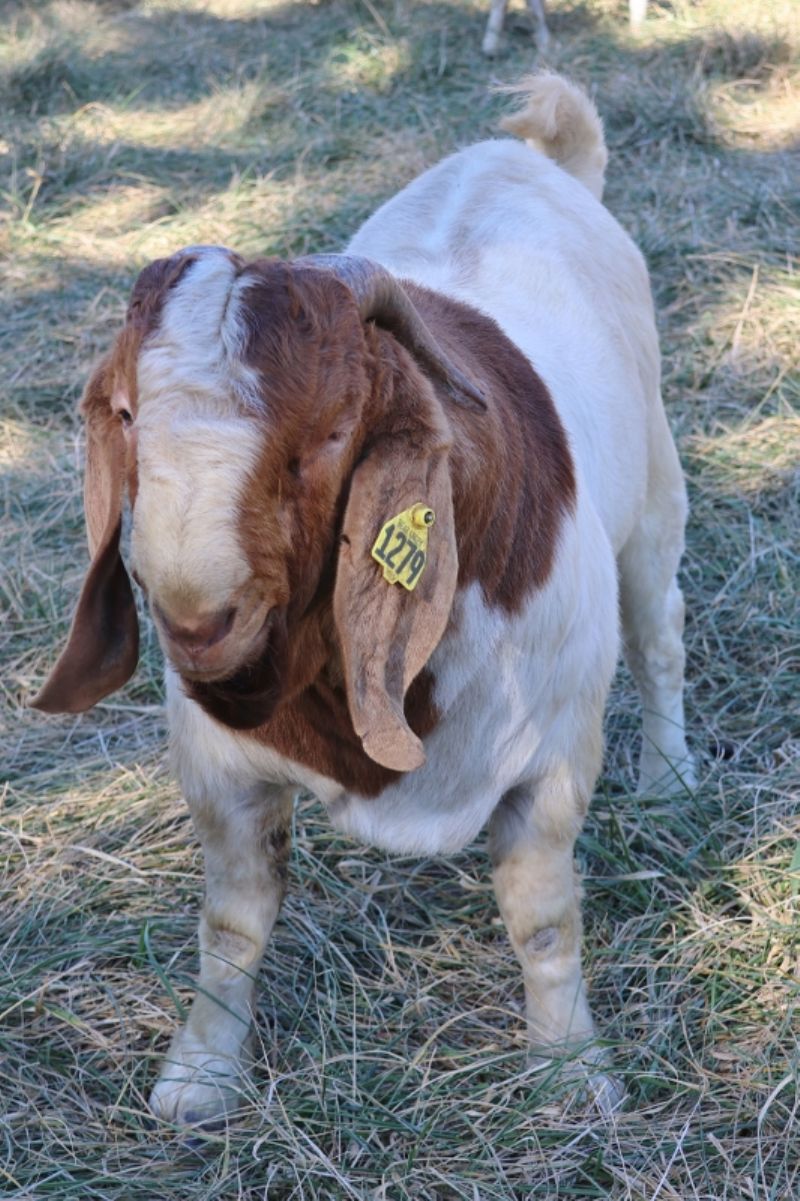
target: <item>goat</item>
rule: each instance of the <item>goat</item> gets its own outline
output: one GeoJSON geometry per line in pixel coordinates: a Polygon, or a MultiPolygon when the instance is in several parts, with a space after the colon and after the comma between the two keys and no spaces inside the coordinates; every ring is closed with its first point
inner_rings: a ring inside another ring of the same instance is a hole
{"type": "MultiPolygon", "coordinates": [[[[509,0],[491,0],[490,12],[482,44],[483,53],[491,58],[497,53],[509,0]]],[[[535,40],[540,51],[545,52],[549,44],[550,38],[546,17],[545,0],[525,0],[535,23],[535,40]]],[[[646,18],[647,0],[629,0],[629,20],[631,29],[635,31],[641,28],[646,18]]]]}
{"type": "Polygon", "coordinates": [[[147,595],[165,658],[172,759],[205,854],[207,892],[200,927],[200,985],[185,1026],[176,1033],[150,1103],[157,1116],[188,1124],[218,1119],[237,1105],[257,970],[285,891],[291,800],[299,786],[316,794],[336,827],[380,848],[423,855],[456,852],[488,825],[494,887],[524,978],[530,1044],[538,1055],[579,1048],[599,1104],[615,1104],[615,1085],[600,1069],[580,966],[581,915],[572,852],[601,765],[603,708],[618,655],[620,611],[627,655],[645,706],[639,787],[666,793],[692,784],[683,720],[683,602],[676,580],[686,514],[684,482],[660,398],[658,346],[646,267],[634,244],[600,202],[607,156],[599,116],[583,92],[552,74],[521,83],[524,105],[504,126],[524,139],[486,141],[454,154],[416,179],[365,221],[344,254],[249,262],[225,247],[192,246],[146,267],[135,284],[124,327],[88,382],[81,406],[87,429],[85,504],[91,561],[65,649],[33,704],[48,712],[81,712],[124,684],[136,667],[138,632],[133,592],[119,549],[124,497],[131,510],[130,570],[147,595]]]}

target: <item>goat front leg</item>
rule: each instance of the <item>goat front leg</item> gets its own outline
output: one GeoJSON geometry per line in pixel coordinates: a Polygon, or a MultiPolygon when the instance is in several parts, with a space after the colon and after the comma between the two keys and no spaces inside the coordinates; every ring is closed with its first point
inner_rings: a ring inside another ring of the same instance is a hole
{"type": "Polygon", "coordinates": [[[199,927],[200,967],[198,989],[185,1026],[175,1034],[149,1102],[155,1116],[183,1124],[194,1124],[216,1120],[239,1106],[243,1080],[246,1074],[255,978],[285,892],[292,799],[291,789],[261,786],[218,800],[188,801],[204,855],[206,874],[206,899],[199,927]]]}
{"type": "Polygon", "coordinates": [[[570,1069],[586,1077],[590,1091],[599,1108],[608,1112],[618,1104],[623,1094],[617,1082],[596,1069],[603,1056],[594,1043],[594,1029],[581,970],[581,889],[573,861],[574,841],[586,810],[587,790],[576,788],[570,769],[563,766],[548,777],[507,794],[492,815],[489,831],[494,885],[500,911],[523,972],[529,1044],[535,1059],[577,1053],[570,1069]]]}

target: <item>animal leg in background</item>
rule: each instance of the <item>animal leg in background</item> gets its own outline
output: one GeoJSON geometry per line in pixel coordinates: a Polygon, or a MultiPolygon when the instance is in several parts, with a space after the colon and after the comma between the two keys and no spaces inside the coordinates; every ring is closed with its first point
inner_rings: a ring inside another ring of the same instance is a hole
{"type": "MultiPolygon", "coordinates": [[[[491,57],[497,53],[508,4],[508,0],[492,0],[488,21],[482,45],[483,53],[491,57]]],[[[525,0],[535,23],[536,28],[534,36],[540,52],[544,52],[549,44],[550,36],[546,21],[545,0],[525,0]]],[[[648,0],[629,0],[629,21],[631,29],[638,32],[643,25],[646,18],[648,0]]]]}
{"type": "MultiPolygon", "coordinates": [[[[488,21],[482,45],[483,53],[490,57],[496,54],[499,46],[502,29],[509,0],[492,0],[488,21]]],[[[534,21],[536,28],[534,36],[539,50],[543,52],[547,48],[550,39],[546,21],[544,0],[526,0],[529,9],[534,21]]]]}
{"type": "Polygon", "coordinates": [[[239,1086],[245,1073],[255,977],[284,896],[293,790],[260,784],[249,792],[215,800],[187,798],[204,854],[206,874],[206,899],[199,927],[200,967],[198,989],[185,1026],[175,1034],[151,1097],[151,1108],[158,1117],[190,1125],[216,1119],[239,1106],[239,1086]]]}
{"type": "Polygon", "coordinates": [[[488,21],[482,44],[483,53],[488,56],[496,54],[498,48],[506,11],[508,0],[492,0],[488,21]]]}

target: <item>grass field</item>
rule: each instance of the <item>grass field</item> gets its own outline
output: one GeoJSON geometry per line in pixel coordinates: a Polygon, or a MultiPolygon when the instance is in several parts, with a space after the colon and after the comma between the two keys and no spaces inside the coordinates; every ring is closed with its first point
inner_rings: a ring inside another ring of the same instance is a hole
{"type": "Polygon", "coordinates": [[[580,1108],[554,1072],[524,1071],[521,977],[496,913],[482,844],[446,862],[390,858],[334,838],[313,802],[298,804],[289,894],[262,977],[258,1030],[262,1051],[251,1105],[230,1129],[189,1139],[148,1119],[145,1101],[170,1031],[190,995],[203,874],[189,819],[165,768],[159,655],[149,635],[138,675],[126,690],[81,719],[51,719],[23,708],[62,643],[86,558],[80,497],[81,438],[73,407],[94,357],[110,342],[136,271],[149,259],[191,242],[225,242],[245,252],[287,255],[338,247],[376,204],[443,153],[493,132],[504,103],[488,84],[512,81],[536,62],[525,17],[509,21],[503,57],[490,65],[478,53],[486,10],[472,0],[409,0],[405,13],[386,0],[162,0],[25,0],[0,4],[0,170],[3,297],[0,321],[2,533],[2,879],[0,895],[0,1198],[155,1201],[351,1198],[391,1201],[609,1198],[642,1201],[789,1201],[800,1197],[799,1065],[800,883],[798,646],[800,578],[798,315],[800,8],[793,0],[655,0],[643,35],[628,34],[623,0],[551,0],[552,64],[591,88],[604,119],[611,152],[606,202],[643,249],[651,269],[663,340],[665,398],[690,482],[692,513],[686,561],[689,732],[703,769],[697,794],[671,806],[631,795],[638,721],[636,696],[621,672],[609,710],[607,764],[579,853],[586,876],[586,959],[594,1009],[628,1089],[627,1107],[610,1123],[580,1108]]]}

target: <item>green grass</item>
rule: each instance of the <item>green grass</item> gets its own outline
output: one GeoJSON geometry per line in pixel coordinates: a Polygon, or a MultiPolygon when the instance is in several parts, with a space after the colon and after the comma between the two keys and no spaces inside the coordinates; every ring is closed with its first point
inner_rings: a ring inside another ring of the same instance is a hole
{"type": "Polygon", "coordinates": [[[323,0],[318,5],[252,0],[62,0],[3,4],[0,31],[0,237],[2,241],[0,631],[3,659],[0,927],[0,1198],[153,1201],[357,1198],[372,1201],[630,1198],[636,1201],[789,1201],[800,1196],[798,1077],[800,707],[798,703],[800,386],[798,368],[798,7],[789,0],[654,2],[644,34],[628,34],[622,0],[552,0],[553,64],[591,88],[605,121],[611,154],[606,202],[647,254],[662,330],[665,397],[690,481],[692,514],[685,565],[690,735],[703,769],[697,795],[672,805],[631,796],[639,702],[622,672],[609,708],[607,765],[579,851],[586,878],[586,961],[596,1015],[629,1091],[628,1107],[611,1123],[583,1110],[556,1072],[524,1070],[521,978],[497,915],[482,844],[444,862],[391,858],[333,837],[313,802],[298,805],[290,889],[261,980],[257,1075],[249,1107],[227,1131],[190,1140],[148,1120],[145,1100],[179,1009],[190,998],[203,871],[190,823],[164,763],[159,656],[150,634],[135,682],[84,718],[50,719],[23,709],[63,639],[85,561],[80,496],[80,434],[73,407],[94,357],[109,343],[136,272],[148,259],[190,242],[226,242],[247,253],[293,254],[338,247],[375,205],[444,152],[493,132],[504,103],[488,85],[515,79],[535,62],[525,17],[509,20],[503,58],[489,65],[478,53],[485,6],[437,0],[397,12],[387,0],[323,0]]]}

